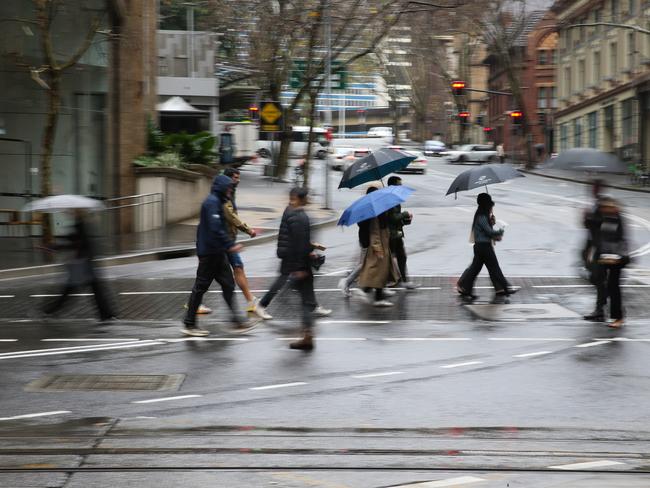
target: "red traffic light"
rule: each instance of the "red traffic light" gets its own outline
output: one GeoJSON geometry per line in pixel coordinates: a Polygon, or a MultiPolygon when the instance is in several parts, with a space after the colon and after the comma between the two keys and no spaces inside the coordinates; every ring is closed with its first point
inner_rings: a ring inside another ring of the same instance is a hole
{"type": "Polygon", "coordinates": [[[259,109],[259,108],[255,106],[251,106],[250,108],[249,106],[249,111],[255,112],[260,110],[259,109]]]}
{"type": "Polygon", "coordinates": [[[455,96],[461,96],[464,94],[464,90],[467,84],[463,81],[453,81],[451,84],[452,94],[455,96]]]}
{"type": "Polygon", "coordinates": [[[493,128],[489,127],[485,127],[484,126],[483,131],[487,133],[488,132],[489,132],[493,131],[493,128]]]}
{"type": "Polygon", "coordinates": [[[471,115],[471,113],[467,111],[463,111],[458,113],[458,117],[462,119],[468,119],[471,115]]]}
{"type": "Polygon", "coordinates": [[[514,110],[510,112],[510,116],[512,121],[514,125],[519,125],[522,123],[523,117],[523,112],[519,110],[514,110]]]}

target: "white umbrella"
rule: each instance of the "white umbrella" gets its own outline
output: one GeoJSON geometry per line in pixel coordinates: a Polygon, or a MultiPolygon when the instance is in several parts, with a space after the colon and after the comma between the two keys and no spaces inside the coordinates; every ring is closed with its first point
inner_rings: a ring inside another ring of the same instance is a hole
{"type": "Polygon", "coordinates": [[[101,209],[105,207],[101,201],[83,196],[77,195],[56,195],[32,201],[23,208],[23,212],[38,212],[51,213],[61,211],[76,209],[101,209]]]}

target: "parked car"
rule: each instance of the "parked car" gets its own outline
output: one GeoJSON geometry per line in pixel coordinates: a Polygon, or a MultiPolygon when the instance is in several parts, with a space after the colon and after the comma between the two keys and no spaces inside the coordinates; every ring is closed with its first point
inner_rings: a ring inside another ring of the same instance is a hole
{"type": "Polygon", "coordinates": [[[439,155],[447,150],[445,145],[442,141],[432,140],[428,140],[424,142],[423,153],[426,156],[441,156],[439,155]]]}
{"type": "Polygon", "coordinates": [[[374,127],[370,129],[369,129],[367,133],[367,137],[393,137],[393,133],[392,128],[388,127],[374,127]]]}
{"type": "Polygon", "coordinates": [[[351,157],[345,158],[344,163],[343,170],[347,170],[357,159],[367,156],[372,152],[369,148],[357,148],[352,151],[351,157]]]}
{"type": "Polygon", "coordinates": [[[337,147],[334,149],[334,153],[332,157],[331,168],[337,171],[341,171],[344,169],[346,161],[355,159],[353,154],[355,149],[351,147],[337,147]]]}
{"type": "Polygon", "coordinates": [[[456,150],[448,150],[440,154],[449,163],[477,162],[481,163],[498,161],[497,152],[493,146],[489,145],[469,144],[460,147],[456,150]]]}
{"type": "Polygon", "coordinates": [[[428,161],[426,157],[422,152],[408,150],[410,151],[404,151],[410,154],[416,156],[415,160],[411,161],[407,167],[397,172],[399,173],[415,173],[426,174],[427,169],[428,161]]]}

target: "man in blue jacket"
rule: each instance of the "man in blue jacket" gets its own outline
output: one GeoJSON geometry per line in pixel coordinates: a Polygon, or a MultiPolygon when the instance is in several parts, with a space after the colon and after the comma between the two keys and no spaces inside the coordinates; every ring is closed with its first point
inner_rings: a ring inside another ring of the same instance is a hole
{"type": "Polygon", "coordinates": [[[243,246],[234,242],[229,236],[223,214],[223,204],[232,196],[233,184],[232,179],[223,175],[215,177],[212,185],[211,192],[201,206],[200,221],[197,231],[197,254],[199,261],[196,278],[188,304],[188,309],[184,321],[183,334],[191,336],[207,336],[209,332],[196,325],[196,313],[204,295],[214,279],[222,287],[223,297],[231,311],[233,321],[238,332],[250,330],[250,326],[239,316],[234,298],[234,291],[235,285],[227,254],[241,252],[243,246]]]}

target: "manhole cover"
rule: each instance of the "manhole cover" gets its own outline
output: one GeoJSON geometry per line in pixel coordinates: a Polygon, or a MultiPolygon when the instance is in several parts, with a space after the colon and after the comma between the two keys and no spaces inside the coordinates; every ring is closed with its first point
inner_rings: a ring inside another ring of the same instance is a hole
{"type": "Polygon", "coordinates": [[[469,310],[481,319],[491,321],[513,321],[559,319],[571,319],[580,318],[580,315],[566,308],[554,303],[545,303],[541,304],[518,304],[514,305],[496,304],[478,304],[466,305],[469,310]]]}
{"type": "Polygon", "coordinates": [[[182,374],[174,374],[170,375],[49,375],[33,381],[26,386],[26,391],[150,391],[175,390],[179,388],[186,376],[182,374]]]}

